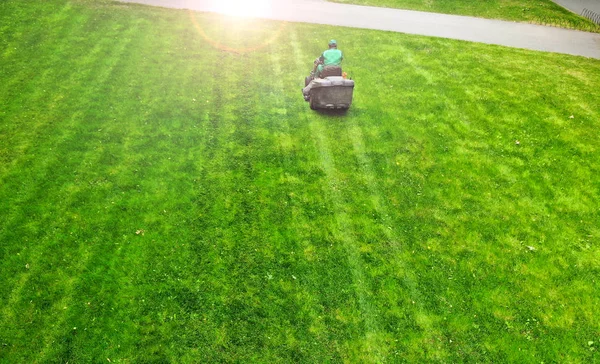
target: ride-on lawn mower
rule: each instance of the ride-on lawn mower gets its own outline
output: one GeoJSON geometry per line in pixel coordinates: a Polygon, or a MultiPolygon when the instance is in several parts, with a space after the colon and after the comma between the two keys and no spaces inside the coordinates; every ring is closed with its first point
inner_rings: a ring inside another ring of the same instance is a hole
{"type": "Polygon", "coordinates": [[[312,75],[305,78],[305,87],[312,83],[308,92],[304,88],[304,95],[305,101],[309,102],[310,108],[314,110],[321,109],[346,110],[351,106],[354,86],[354,81],[346,78],[345,73],[342,73],[342,68],[338,66],[325,66],[322,71],[319,78],[316,78],[312,75]]]}

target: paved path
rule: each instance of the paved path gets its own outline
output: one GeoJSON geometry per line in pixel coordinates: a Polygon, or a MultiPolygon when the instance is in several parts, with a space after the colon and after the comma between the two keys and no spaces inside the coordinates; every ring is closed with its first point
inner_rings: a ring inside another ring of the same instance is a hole
{"type": "Polygon", "coordinates": [[[131,2],[163,7],[225,13],[232,11],[260,18],[341,26],[390,31],[472,41],[513,47],[583,56],[600,59],[600,34],[583,32],[529,24],[423,12],[332,3],[320,0],[247,0],[237,4],[253,3],[251,7],[247,5],[227,6],[228,0],[120,0],[126,2],[131,2]]]}
{"type": "Polygon", "coordinates": [[[556,3],[568,9],[577,14],[581,14],[584,8],[588,9],[600,14],[600,0],[552,0],[556,3]]]}

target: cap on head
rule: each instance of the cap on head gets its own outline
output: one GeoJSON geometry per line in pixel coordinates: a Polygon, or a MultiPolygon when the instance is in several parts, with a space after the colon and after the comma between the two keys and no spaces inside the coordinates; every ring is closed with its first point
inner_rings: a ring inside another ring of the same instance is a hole
{"type": "Polygon", "coordinates": [[[332,39],[333,40],[330,40],[328,45],[331,47],[333,46],[337,47],[337,41],[332,39]]]}

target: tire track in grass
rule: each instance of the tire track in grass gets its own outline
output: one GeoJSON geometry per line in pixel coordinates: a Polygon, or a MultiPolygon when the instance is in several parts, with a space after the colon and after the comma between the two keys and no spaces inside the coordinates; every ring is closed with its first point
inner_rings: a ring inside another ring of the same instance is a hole
{"type": "MultiPolygon", "coordinates": [[[[432,359],[449,358],[453,354],[452,344],[440,339],[452,335],[452,331],[448,329],[446,318],[435,309],[431,308],[436,299],[443,298],[444,292],[432,299],[431,278],[418,269],[423,266],[416,260],[418,256],[403,247],[403,241],[411,245],[420,242],[412,240],[419,237],[396,227],[408,223],[401,220],[410,219],[410,215],[394,214],[394,208],[391,202],[385,198],[389,184],[378,179],[379,175],[370,156],[372,152],[377,155],[382,149],[376,146],[372,148],[364,144],[370,139],[365,139],[363,132],[370,135],[377,135],[377,126],[375,131],[368,129],[360,123],[354,121],[348,123],[346,132],[351,142],[358,168],[361,172],[362,182],[368,192],[372,196],[370,204],[377,213],[379,230],[388,242],[380,251],[392,258],[387,263],[392,269],[393,276],[397,277],[404,287],[404,295],[411,300],[402,306],[402,299],[399,303],[391,302],[392,306],[398,307],[395,311],[403,312],[410,326],[421,330],[410,330],[404,340],[400,340],[400,349],[405,348],[409,350],[409,355],[415,355],[416,350],[422,350],[426,358],[432,359]],[[436,343],[423,349],[416,347],[426,343],[436,343]]],[[[423,78],[429,88],[437,88],[436,102],[447,106],[444,113],[451,103],[440,81],[438,63],[424,69],[420,65],[420,60],[413,48],[400,47],[403,62],[413,69],[409,71],[410,78],[423,78]]],[[[412,126],[408,135],[423,134],[424,130],[418,131],[422,126],[412,126]]],[[[387,129],[398,128],[384,122],[385,127],[378,130],[382,133],[387,129]]],[[[424,168],[415,164],[412,173],[424,168]]],[[[403,192],[408,200],[413,200],[405,194],[410,192],[410,188],[403,192]]],[[[406,330],[406,324],[397,327],[402,330],[406,330]]],[[[401,125],[399,130],[408,130],[405,125],[401,125]]],[[[435,47],[435,43],[427,43],[427,47],[435,47]]],[[[427,130],[434,128],[427,122],[427,130]]],[[[377,142],[376,138],[372,138],[370,142],[377,142]]],[[[443,117],[440,114],[436,121],[443,117]]],[[[383,174],[383,178],[390,175],[383,174]]],[[[395,334],[403,332],[398,330],[395,334]]],[[[411,215],[410,208],[407,212],[411,215]]]]}
{"type": "Polygon", "coordinates": [[[422,68],[414,58],[411,52],[405,47],[395,43],[394,48],[402,51],[403,59],[404,63],[405,63],[414,69],[415,73],[423,77],[426,81],[426,85],[433,85],[435,82],[430,72],[422,68]]]}
{"type": "MultiPolygon", "coordinates": [[[[326,175],[328,182],[323,188],[323,192],[332,203],[335,215],[336,227],[332,229],[335,237],[343,245],[351,272],[352,279],[357,297],[359,307],[365,327],[365,342],[368,355],[368,360],[379,363],[384,361],[385,354],[381,351],[384,344],[381,337],[382,331],[378,318],[378,312],[370,297],[371,293],[368,287],[368,283],[365,277],[363,262],[352,233],[352,218],[346,213],[347,209],[343,200],[343,194],[339,187],[341,185],[330,148],[330,143],[326,136],[326,131],[321,118],[309,110],[305,110],[302,117],[308,124],[313,136],[313,140],[318,150],[321,166],[326,175]]],[[[291,41],[297,69],[303,69],[302,59],[307,59],[299,47],[297,36],[293,33],[291,41]]]]}
{"type": "MultiPolygon", "coordinates": [[[[279,163],[281,169],[282,178],[286,178],[286,187],[280,187],[288,191],[294,191],[289,194],[287,192],[278,198],[282,200],[291,199],[290,204],[286,209],[286,228],[295,232],[295,237],[288,248],[293,255],[295,251],[303,251],[303,241],[298,237],[306,235],[307,226],[311,226],[311,222],[304,213],[294,210],[299,204],[290,195],[294,195],[296,183],[292,182],[296,177],[298,160],[292,156],[292,150],[296,149],[296,141],[299,137],[292,134],[289,117],[287,111],[290,107],[285,95],[286,88],[284,83],[285,75],[282,66],[283,62],[278,49],[272,49],[270,58],[273,69],[273,93],[271,102],[265,104],[274,105],[278,112],[283,109],[284,117],[277,119],[278,123],[276,128],[279,132],[276,137],[279,144],[277,148],[283,157],[279,163]]],[[[320,333],[323,311],[319,306],[318,291],[324,287],[313,282],[322,282],[322,274],[318,267],[304,259],[299,259],[296,268],[309,274],[298,276],[296,292],[292,299],[296,302],[298,311],[289,314],[298,322],[287,337],[302,340],[299,351],[305,356],[299,356],[305,360],[322,360],[333,353],[327,353],[327,346],[334,342],[335,338],[330,332],[320,333]],[[310,265],[311,270],[305,271],[304,264],[310,265]],[[328,340],[324,344],[323,339],[328,340]]],[[[297,42],[296,33],[291,31],[291,42],[297,42]]]]}
{"type": "MultiPolygon", "coordinates": [[[[389,208],[385,202],[379,197],[384,195],[378,185],[372,165],[371,161],[365,150],[364,139],[362,129],[355,124],[348,127],[347,132],[350,138],[356,158],[369,192],[372,198],[370,199],[374,208],[381,217],[382,224],[379,225],[382,232],[391,244],[392,251],[397,255],[403,251],[400,246],[401,237],[393,227],[394,223],[390,217],[389,208]]],[[[417,287],[416,277],[411,271],[405,278],[405,282],[410,289],[413,297],[421,296],[417,287]]],[[[399,268],[406,270],[406,266],[403,261],[398,261],[399,268]]]]}
{"type": "Polygon", "coordinates": [[[384,195],[378,185],[378,184],[371,161],[366,152],[362,130],[360,127],[355,124],[348,127],[347,132],[352,142],[354,152],[363,178],[372,197],[370,201],[380,217],[381,221],[379,225],[381,231],[388,241],[393,256],[401,259],[392,259],[388,262],[396,267],[399,271],[404,272],[403,280],[409,290],[410,297],[416,309],[418,325],[431,336],[434,331],[430,320],[418,318],[425,318],[424,298],[418,287],[418,279],[415,274],[401,258],[402,254],[401,242],[402,238],[394,227],[394,223],[390,217],[389,208],[386,202],[379,197],[384,195]]]}
{"type": "Polygon", "coordinates": [[[335,238],[343,244],[351,271],[353,281],[358,300],[360,310],[365,324],[367,349],[374,362],[383,362],[383,354],[380,349],[384,345],[379,336],[382,332],[377,316],[378,312],[370,297],[371,293],[368,287],[368,283],[364,272],[363,263],[355,240],[352,236],[352,218],[344,211],[347,209],[343,200],[343,195],[340,188],[341,184],[336,171],[335,164],[330,149],[325,129],[320,122],[312,121],[309,126],[313,133],[320,157],[321,165],[327,177],[328,185],[323,187],[323,191],[331,201],[335,211],[336,227],[333,231],[335,238]]]}

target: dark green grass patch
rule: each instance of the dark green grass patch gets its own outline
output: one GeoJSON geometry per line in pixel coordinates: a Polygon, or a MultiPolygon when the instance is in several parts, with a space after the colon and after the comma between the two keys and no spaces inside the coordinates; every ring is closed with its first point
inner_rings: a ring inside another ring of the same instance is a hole
{"type": "Polygon", "coordinates": [[[562,7],[551,0],[481,0],[477,1],[469,0],[430,0],[426,1],[420,0],[330,0],[335,2],[374,6],[450,14],[461,15],[522,22],[580,30],[584,31],[599,32],[600,27],[591,21],[562,7]]]}
{"type": "Polygon", "coordinates": [[[0,360],[10,362],[217,362],[365,362],[426,361],[449,362],[597,362],[599,323],[600,158],[598,151],[600,63],[596,60],[455,41],[363,30],[266,22],[102,2],[6,1],[0,3],[0,236],[0,360]],[[299,90],[321,46],[334,36],[346,54],[345,69],[356,80],[355,103],[346,115],[327,115],[310,111],[299,90]]]}

